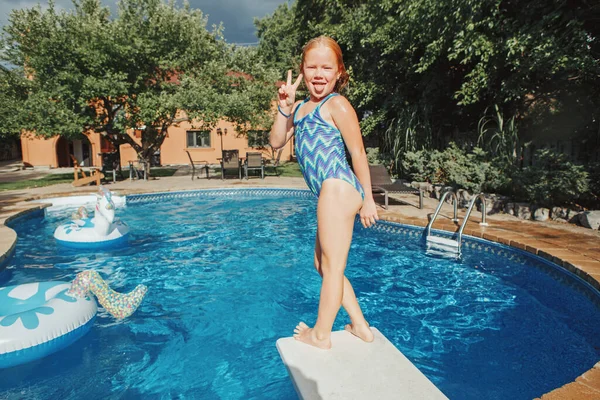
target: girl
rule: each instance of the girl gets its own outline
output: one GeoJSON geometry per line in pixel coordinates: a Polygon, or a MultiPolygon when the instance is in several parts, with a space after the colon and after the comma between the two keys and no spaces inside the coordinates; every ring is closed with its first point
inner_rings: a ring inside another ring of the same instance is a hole
{"type": "Polygon", "coordinates": [[[341,304],[346,309],[352,322],[344,328],[364,341],[372,342],[373,335],[357,301],[353,288],[344,273],[351,242],[355,217],[358,211],[363,226],[370,227],[379,219],[372,195],[368,164],[356,113],[346,98],[337,94],[347,83],[349,77],[344,65],[340,47],[332,38],[321,36],[309,41],[303,49],[300,75],[292,85],[292,71],[288,71],[287,83],[282,85],[278,91],[278,113],[271,132],[270,141],[273,148],[282,148],[295,133],[297,158],[307,184],[318,198],[317,215],[317,233],[315,247],[315,267],[323,279],[321,290],[317,321],[313,329],[301,321],[294,331],[294,339],[327,350],[332,346],[330,338],[333,324],[341,304]],[[310,96],[302,101],[295,101],[295,93],[303,77],[310,96]],[[344,143],[350,153],[355,174],[350,168],[346,159],[344,143]]]}

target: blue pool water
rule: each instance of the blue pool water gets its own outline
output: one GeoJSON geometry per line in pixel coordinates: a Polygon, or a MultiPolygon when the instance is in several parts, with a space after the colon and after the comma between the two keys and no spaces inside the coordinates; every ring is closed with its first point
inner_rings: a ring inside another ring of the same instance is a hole
{"type": "MultiPolygon", "coordinates": [[[[117,215],[131,226],[130,246],[107,251],[78,251],[57,247],[51,233],[74,211],[68,208],[42,217],[23,219],[14,224],[20,240],[3,276],[2,286],[45,280],[70,280],[81,270],[96,268],[118,291],[128,291],[143,282],[150,290],[140,309],[130,318],[119,323],[101,311],[90,333],[66,349],[41,360],[0,371],[0,399],[105,398],[296,399],[295,391],[277,352],[274,341],[291,334],[298,320],[315,323],[320,279],[312,266],[316,202],[308,196],[254,195],[226,196],[207,194],[196,198],[173,198],[139,202],[117,209],[117,215]]],[[[470,241],[461,261],[426,257],[418,230],[381,223],[377,229],[366,230],[357,225],[347,270],[368,320],[384,334],[451,399],[531,399],[573,380],[600,359],[600,308],[597,294],[575,279],[539,261],[500,246],[470,241]]],[[[342,310],[333,329],[342,329],[348,317],[342,310]]]]}

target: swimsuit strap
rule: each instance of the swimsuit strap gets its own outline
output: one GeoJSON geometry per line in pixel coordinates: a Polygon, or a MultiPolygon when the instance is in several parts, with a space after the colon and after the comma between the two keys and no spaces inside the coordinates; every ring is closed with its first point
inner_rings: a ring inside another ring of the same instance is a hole
{"type": "Polygon", "coordinates": [[[307,102],[310,98],[311,97],[307,97],[297,106],[293,113],[293,119],[294,123],[295,123],[297,119],[296,118],[297,113],[301,106],[307,102]]]}
{"type": "Polygon", "coordinates": [[[338,93],[334,92],[332,92],[323,99],[321,101],[317,106],[316,109],[317,111],[315,112],[320,112],[320,109],[323,104],[328,100],[333,97],[339,95],[338,93]]]}
{"type": "MultiPolygon", "coordinates": [[[[332,97],[339,95],[337,92],[332,92],[320,101],[317,105],[315,109],[316,110],[311,111],[311,113],[315,113],[320,112],[320,109],[323,104],[332,97]]],[[[294,124],[297,120],[296,116],[298,111],[301,107],[302,106],[310,100],[310,97],[308,97],[301,102],[296,108],[293,113],[293,118],[294,124]]]]}

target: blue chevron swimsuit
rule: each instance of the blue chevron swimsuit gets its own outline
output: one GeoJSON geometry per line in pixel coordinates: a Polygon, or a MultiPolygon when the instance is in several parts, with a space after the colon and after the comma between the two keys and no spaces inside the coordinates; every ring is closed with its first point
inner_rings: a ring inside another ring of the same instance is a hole
{"type": "Polygon", "coordinates": [[[296,119],[297,110],[310,99],[305,99],[296,109],[294,113],[295,141],[295,150],[299,165],[307,184],[312,192],[318,197],[323,183],[326,179],[333,178],[344,180],[352,185],[364,200],[364,191],[359,181],[351,169],[347,161],[345,148],[341,132],[334,126],[323,119],[320,113],[321,106],[330,98],[337,95],[337,93],[331,93],[320,102],[313,111],[300,119],[296,119]]]}

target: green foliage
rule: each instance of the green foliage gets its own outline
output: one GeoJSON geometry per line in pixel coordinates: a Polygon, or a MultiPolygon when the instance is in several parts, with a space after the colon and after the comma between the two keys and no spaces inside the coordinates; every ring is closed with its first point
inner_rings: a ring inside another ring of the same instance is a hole
{"type": "Polygon", "coordinates": [[[581,198],[581,204],[586,207],[590,209],[600,209],[600,161],[596,161],[588,164],[585,167],[588,174],[589,187],[589,191],[581,198]]]}
{"type": "Polygon", "coordinates": [[[276,10],[272,14],[261,19],[256,18],[254,22],[257,30],[256,34],[260,40],[257,48],[259,56],[265,60],[281,74],[281,79],[285,78],[284,72],[290,69],[298,70],[300,63],[299,51],[301,46],[299,35],[299,26],[295,23],[294,18],[296,7],[296,3],[291,6],[285,3],[278,6],[276,10]]]}
{"type": "Polygon", "coordinates": [[[542,149],[535,152],[535,164],[525,168],[513,177],[516,185],[515,192],[523,195],[525,199],[538,205],[547,206],[558,206],[572,204],[589,190],[588,174],[582,166],[573,164],[567,160],[566,156],[548,149],[542,149]]]}
{"type": "Polygon", "coordinates": [[[384,154],[391,159],[393,170],[399,172],[399,167],[403,157],[406,152],[418,150],[418,148],[427,149],[431,147],[431,127],[427,121],[420,121],[418,111],[414,109],[404,109],[399,113],[398,117],[391,120],[388,127],[384,132],[383,137],[383,144],[384,154]]]}
{"type": "Polygon", "coordinates": [[[200,10],[191,10],[188,4],[179,9],[174,2],[165,3],[160,0],[123,0],[118,3],[118,15],[111,17],[108,8],[101,6],[100,0],[74,0],[74,11],[58,12],[52,2],[44,11],[40,6],[12,11],[2,39],[3,59],[15,65],[24,67],[28,79],[28,94],[18,109],[20,127],[44,136],[62,135],[70,138],[90,129],[103,134],[113,145],[130,144],[143,159],[148,159],[162,144],[169,126],[185,120],[191,120],[205,128],[211,128],[222,118],[228,119],[243,131],[249,123],[268,123],[274,76],[260,61],[253,50],[236,49],[227,45],[222,39],[220,26],[210,32],[206,29],[207,19],[200,10]],[[126,133],[128,129],[144,126],[140,145],[126,133]]]}
{"type": "Polygon", "coordinates": [[[10,137],[19,137],[21,128],[18,115],[24,100],[27,98],[28,86],[29,81],[24,78],[21,70],[17,69],[10,70],[0,66],[0,139],[6,139],[10,137]]]}
{"type": "MultiPolygon", "coordinates": [[[[597,134],[600,117],[600,39],[597,4],[589,1],[556,2],[549,0],[460,0],[450,1],[428,0],[297,0],[290,6],[281,6],[277,12],[258,21],[261,54],[282,73],[295,66],[303,45],[309,39],[321,34],[331,35],[340,43],[351,78],[347,95],[360,116],[363,135],[376,135],[380,144],[380,159],[397,171],[400,164],[413,180],[447,184],[472,190],[495,191],[540,201],[544,198],[565,202],[570,195],[574,200],[584,186],[578,167],[571,165],[553,178],[546,172],[545,183],[524,183],[517,168],[525,144],[518,133],[543,137],[581,137],[590,155],[598,150],[597,134]],[[462,143],[477,143],[487,153],[466,153],[453,145],[443,151],[424,151],[420,149],[444,149],[449,139],[462,143]],[[561,197],[558,189],[562,184],[566,189],[561,197]]],[[[546,167],[527,168],[524,173],[526,178],[542,174],[546,167]]],[[[590,181],[592,193],[598,195],[597,178],[590,181]]]]}
{"type": "Polygon", "coordinates": [[[496,104],[493,108],[495,112],[491,115],[487,115],[487,109],[485,115],[479,120],[478,129],[479,136],[478,141],[478,145],[490,154],[493,158],[498,158],[503,162],[510,164],[516,164],[522,155],[522,151],[514,116],[506,121],[496,104]]]}
{"type": "Polygon", "coordinates": [[[275,90],[274,84],[278,76],[278,71],[266,65],[263,58],[259,54],[256,48],[234,47],[228,52],[230,56],[229,67],[231,71],[228,84],[222,94],[226,94],[227,102],[223,115],[236,125],[238,132],[245,134],[249,128],[256,127],[270,129],[272,122],[271,106],[275,90]]]}
{"type": "Polygon", "coordinates": [[[499,158],[493,158],[489,163],[489,168],[486,169],[485,174],[485,183],[483,186],[483,191],[487,193],[493,193],[511,196],[513,195],[513,177],[520,172],[515,164],[507,162],[499,158]]]}
{"type": "MultiPolygon", "coordinates": [[[[337,39],[344,53],[345,64],[352,71],[348,96],[360,115],[365,116],[361,122],[362,133],[382,135],[386,128],[394,125],[403,111],[410,107],[418,112],[418,120],[427,122],[432,128],[427,132],[416,131],[417,137],[431,133],[431,146],[439,148],[445,145],[442,135],[448,135],[448,128],[458,132],[475,132],[480,117],[490,105],[497,104],[499,114],[516,116],[526,124],[543,124],[544,120],[529,120],[532,108],[540,106],[554,114],[569,113],[562,99],[576,93],[577,104],[585,104],[585,111],[576,130],[594,133],[600,114],[600,98],[596,89],[600,86],[600,40],[600,26],[597,22],[597,4],[587,1],[557,2],[549,0],[462,0],[450,1],[428,0],[298,0],[290,6],[282,6],[272,15],[258,20],[261,54],[267,54],[281,73],[294,66],[293,59],[307,40],[320,34],[327,34],[337,39]]],[[[402,129],[393,129],[403,142],[407,132],[402,129]]]]}
{"type": "Polygon", "coordinates": [[[452,142],[445,151],[425,151],[407,152],[403,161],[403,168],[409,179],[443,185],[451,186],[455,189],[465,189],[471,193],[483,192],[504,194],[539,205],[550,207],[570,204],[588,193],[590,181],[584,167],[568,162],[565,156],[545,149],[536,151],[534,165],[518,170],[514,164],[501,157],[497,157],[488,162],[486,152],[476,147],[472,152],[466,152],[452,142]]]}
{"type": "Polygon", "coordinates": [[[384,163],[382,159],[380,157],[380,152],[378,147],[372,148],[374,147],[368,147],[364,150],[366,151],[367,159],[369,165],[380,165],[384,163]]]}
{"type": "Polygon", "coordinates": [[[588,173],[589,179],[589,188],[592,195],[600,202],[600,161],[588,164],[586,169],[588,173]]]}
{"type": "Polygon", "coordinates": [[[431,158],[430,156],[431,152],[424,150],[417,151],[410,151],[405,153],[402,163],[403,170],[408,179],[420,182],[440,183],[437,178],[436,170],[438,166],[431,165],[431,158]]]}
{"type": "Polygon", "coordinates": [[[455,189],[465,189],[471,193],[478,193],[484,191],[496,191],[508,184],[508,177],[499,169],[497,164],[486,161],[486,153],[478,148],[474,148],[472,152],[467,152],[458,147],[455,143],[451,143],[444,151],[430,151],[424,150],[407,152],[402,163],[403,168],[409,179],[416,181],[423,181],[447,186],[451,186],[455,189]]]}

